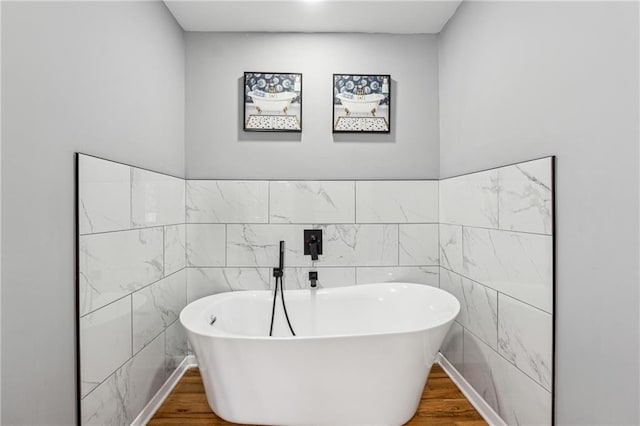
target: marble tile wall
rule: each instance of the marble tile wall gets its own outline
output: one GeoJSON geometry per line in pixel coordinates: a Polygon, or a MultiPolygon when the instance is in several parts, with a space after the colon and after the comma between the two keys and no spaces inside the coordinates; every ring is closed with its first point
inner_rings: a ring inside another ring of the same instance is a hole
{"type": "Polygon", "coordinates": [[[82,425],[130,424],[187,354],[187,338],[177,318],[187,301],[187,274],[185,208],[185,180],[85,155],[78,156],[78,199],[79,251],[78,255],[81,410],[82,425]]]}
{"type": "Polygon", "coordinates": [[[79,156],[79,272],[82,414],[83,424],[127,424],[133,419],[187,354],[187,339],[177,318],[181,309],[192,300],[222,292],[273,288],[271,270],[278,262],[278,241],[286,241],[285,288],[308,288],[308,271],[319,271],[318,287],[335,287],[385,281],[411,281],[444,288],[461,301],[461,311],[441,350],[448,359],[509,424],[546,424],[551,423],[553,270],[551,157],[439,181],[264,181],[184,180],[84,155],[79,156]],[[323,229],[323,253],[316,262],[303,255],[303,229],[323,229]]]}
{"type": "Polygon", "coordinates": [[[551,424],[552,400],[553,294],[552,157],[440,180],[440,216],[439,235],[440,287],[454,294],[461,302],[461,311],[442,348],[443,354],[463,375],[466,379],[508,424],[551,424]]]}
{"type": "Polygon", "coordinates": [[[333,287],[383,281],[412,281],[437,286],[439,270],[438,221],[438,181],[238,181],[188,180],[186,185],[187,301],[219,292],[268,288],[272,286],[271,269],[278,264],[279,240],[285,240],[285,288],[308,288],[308,271],[319,271],[318,287],[333,287]],[[304,229],[323,229],[323,253],[315,263],[303,253],[303,233],[304,229]]]}

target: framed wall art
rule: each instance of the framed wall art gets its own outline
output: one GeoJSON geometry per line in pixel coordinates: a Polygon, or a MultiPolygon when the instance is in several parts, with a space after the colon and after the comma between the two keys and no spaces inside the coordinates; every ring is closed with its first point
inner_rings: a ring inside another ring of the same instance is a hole
{"type": "Polygon", "coordinates": [[[333,74],[333,133],[390,133],[391,125],[390,120],[391,114],[391,75],[333,74]]]}
{"type": "Polygon", "coordinates": [[[244,72],[244,105],[243,130],[251,131],[302,132],[302,74],[295,73],[244,72]]]}

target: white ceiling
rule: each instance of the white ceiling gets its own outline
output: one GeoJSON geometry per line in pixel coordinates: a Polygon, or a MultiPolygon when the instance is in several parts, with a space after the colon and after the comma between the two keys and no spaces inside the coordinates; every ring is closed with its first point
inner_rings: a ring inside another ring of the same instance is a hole
{"type": "Polygon", "coordinates": [[[287,32],[350,32],[407,34],[424,33],[439,33],[452,16],[462,0],[431,1],[427,0],[282,0],[275,1],[269,0],[164,0],[167,6],[184,30],[189,31],[287,32]]]}

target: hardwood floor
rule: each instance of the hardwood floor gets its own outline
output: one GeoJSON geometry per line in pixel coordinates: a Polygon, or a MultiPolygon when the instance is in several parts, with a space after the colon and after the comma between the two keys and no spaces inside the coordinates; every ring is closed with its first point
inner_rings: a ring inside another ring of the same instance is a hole
{"type": "MultiPolygon", "coordinates": [[[[415,415],[406,425],[414,426],[435,425],[478,426],[487,424],[442,369],[438,365],[434,365],[422,395],[419,407],[415,415]]],[[[204,389],[198,369],[194,368],[187,371],[175,388],[148,424],[152,426],[182,425],[187,426],[231,426],[232,424],[221,419],[213,413],[207,403],[204,389]]]]}

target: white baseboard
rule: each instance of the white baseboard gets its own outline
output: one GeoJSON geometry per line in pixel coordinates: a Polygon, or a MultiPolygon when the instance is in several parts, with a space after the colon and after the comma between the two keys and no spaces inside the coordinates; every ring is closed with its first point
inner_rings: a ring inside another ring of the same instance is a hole
{"type": "Polygon", "coordinates": [[[147,424],[169,395],[185,373],[190,368],[197,367],[197,362],[195,356],[191,355],[187,355],[180,364],[169,377],[154,396],[147,404],[133,421],[130,425],[135,426],[143,426],[147,424]]]}
{"type": "Polygon", "coordinates": [[[501,418],[493,409],[477,392],[466,380],[462,375],[440,352],[437,357],[436,361],[448,375],[469,401],[489,425],[496,426],[508,426],[501,418]]]}

